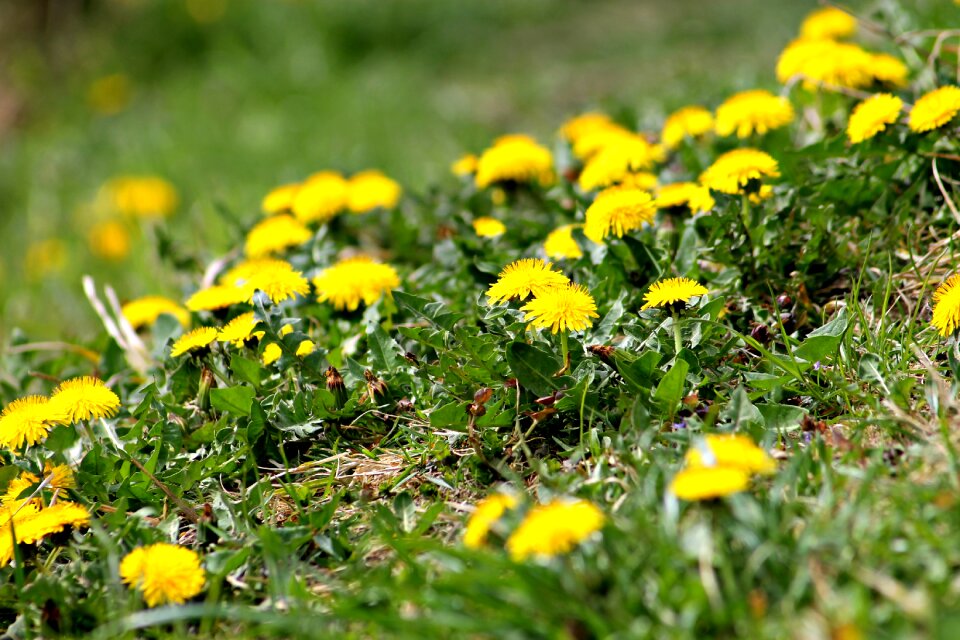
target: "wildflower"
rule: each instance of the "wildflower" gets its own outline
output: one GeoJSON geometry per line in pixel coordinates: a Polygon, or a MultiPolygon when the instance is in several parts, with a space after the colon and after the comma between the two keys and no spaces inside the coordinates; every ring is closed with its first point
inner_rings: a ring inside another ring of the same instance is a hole
{"type": "Polygon", "coordinates": [[[396,207],[402,194],[402,189],[398,182],[375,170],[369,170],[360,172],[352,176],[348,182],[348,208],[355,213],[363,213],[377,208],[392,209],[396,207]]]}
{"type": "Polygon", "coordinates": [[[15,535],[17,543],[38,543],[45,537],[62,531],[67,527],[78,527],[87,526],[89,522],[89,514],[84,507],[68,502],[63,502],[43,508],[35,504],[0,508],[0,566],[6,566],[13,559],[13,535],[15,535]],[[13,529],[11,534],[11,524],[13,529]]]}
{"type": "Polygon", "coordinates": [[[251,311],[240,315],[234,318],[225,325],[217,334],[217,341],[225,343],[231,343],[237,347],[242,347],[245,341],[255,337],[254,330],[259,323],[255,316],[254,312],[251,311]]]}
{"type": "Polygon", "coordinates": [[[952,120],[960,110],[960,87],[947,85],[926,93],[917,100],[910,114],[909,121],[909,128],[915,132],[924,132],[939,128],[952,120]]]}
{"type": "Polygon", "coordinates": [[[597,307],[594,299],[590,293],[582,284],[567,283],[560,286],[552,287],[538,293],[520,309],[525,312],[525,318],[534,328],[543,328],[550,327],[552,334],[561,331],[581,331],[592,326],[591,318],[599,317],[596,311],[597,307]]]}
{"type": "Polygon", "coordinates": [[[173,213],[177,207],[179,198],[175,189],[170,183],[160,177],[150,176],[124,176],[112,180],[104,187],[104,194],[110,203],[118,212],[131,217],[149,218],[154,217],[166,217],[173,213]]]}
{"type": "Polygon", "coordinates": [[[467,522],[463,540],[466,547],[474,549],[482,547],[486,541],[489,532],[496,522],[509,510],[515,509],[519,504],[516,496],[506,493],[494,493],[479,502],[467,522]]]}
{"type": "Polygon", "coordinates": [[[88,88],[86,97],[88,106],[94,111],[102,115],[114,115],[123,111],[130,102],[132,91],[130,80],[125,74],[115,73],[96,79],[88,88]]]}
{"type": "Polygon", "coordinates": [[[661,140],[666,147],[672,149],[677,148],[686,137],[696,138],[708,133],[714,129],[714,117],[708,109],[700,106],[686,106],[674,112],[665,120],[661,134],[661,140]]]}
{"type": "Polygon", "coordinates": [[[776,463],[763,449],[759,447],[747,436],[735,434],[715,435],[711,434],[706,437],[701,447],[690,447],[687,453],[686,462],[688,468],[695,468],[719,466],[739,469],[749,473],[771,474],[776,470],[776,463]]]}
{"type": "Polygon", "coordinates": [[[309,291],[309,282],[300,272],[295,270],[291,264],[285,260],[260,258],[245,261],[237,265],[220,278],[224,286],[242,288],[247,296],[247,301],[251,301],[255,291],[260,290],[267,294],[272,302],[277,303],[293,298],[297,295],[306,295],[309,291]]]}
{"type": "Polygon", "coordinates": [[[24,269],[30,278],[39,278],[62,271],[66,265],[68,254],[66,245],[60,238],[51,238],[31,243],[27,248],[24,260],[24,269]]]}
{"type": "Polygon", "coordinates": [[[777,161],[765,152],[749,148],[742,148],[733,150],[723,154],[709,167],[700,175],[700,182],[711,189],[725,193],[734,194],[742,192],[752,181],[759,180],[763,177],[780,177],[777,161]]]}
{"type": "Polygon", "coordinates": [[[748,194],[748,199],[751,204],[757,205],[773,196],[773,187],[769,185],[761,185],[757,191],[748,194]]]}
{"type": "Polygon", "coordinates": [[[876,82],[896,87],[904,86],[907,82],[907,78],[909,71],[906,65],[900,60],[888,54],[873,54],[867,68],[868,72],[876,82]]]}
{"type": "Polygon", "coordinates": [[[715,206],[715,201],[708,188],[693,182],[681,182],[664,185],[657,190],[655,201],[656,207],[662,209],[686,207],[693,213],[702,213],[710,210],[715,206]]]}
{"type": "Polygon", "coordinates": [[[551,288],[568,284],[569,280],[564,274],[552,270],[552,264],[539,259],[525,258],[514,262],[506,266],[500,273],[496,282],[490,286],[486,293],[490,303],[499,303],[515,298],[523,300],[532,294],[536,295],[551,288]]]}
{"type": "Polygon", "coordinates": [[[645,303],[640,310],[658,307],[664,307],[681,303],[686,304],[694,297],[708,294],[708,290],[697,282],[688,278],[678,277],[658,281],[651,285],[644,297],[645,303]]]}
{"type": "Polygon", "coordinates": [[[648,191],[655,189],[658,185],[658,178],[654,173],[646,171],[632,172],[625,174],[619,182],[619,186],[635,188],[648,191]]]}
{"type": "Polygon", "coordinates": [[[53,465],[49,460],[44,463],[43,478],[51,477],[47,485],[52,489],[64,489],[76,487],[76,483],[73,470],[69,465],[53,465]]]}
{"type": "Polygon", "coordinates": [[[572,233],[575,228],[579,228],[582,225],[571,224],[562,226],[549,233],[544,243],[544,251],[547,256],[554,259],[577,259],[582,257],[583,253],[580,247],[574,238],[572,233]]]}
{"type": "Polygon", "coordinates": [[[506,543],[506,548],[514,560],[520,561],[533,557],[546,558],[569,552],[576,546],[591,537],[603,527],[605,520],[603,513],[592,503],[582,500],[555,500],[549,503],[533,507],[523,521],[508,539],[506,543]]]}
{"type": "Polygon", "coordinates": [[[262,361],[265,366],[269,366],[279,360],[282,355],[282,349],[277,343],[269,343],[264,349],[262,356],[262,361]]]}
{"type": "Polygon", "coordinates": [[[171,348],[171,357],[176,357],[189,352],[207,347],[216,341],[218,330],[214,327],[202,327],[193,330],[179,337],[173,344],[171,348]]]}
{"type": "Polygon", "coordinates": [[[744,491],[749,486],[750,476],[748,472],[738,468],[714,466],[715,467],[692,467],[681,470],[673,479],[668,490],[677,497],[683,500],[694,501],[718,498],[744,491]]]}
{"type": "Polygon", "coordinates": [[[738,93],[730,97],[719,106],[716,113],[716,132],[723,137],[735,134],[740,138],[746,138],[755,133],[761,135],[789,124],[794,118],[794,109],[786,98],[777,96],[765,90],[751,90],[738,93]]]}
{"type": "Polygon", "coordinates": [[[261,204],[261,208],[264,213],[270,215],[289,211],[292,209],[293,201],[301,186],[299,183],[289,183],[277,187],[271,190],[263,199],[261,204]]]}
{"type": "Polygon", "coordinates": [[[181,604],[200,593],[205,585],[205,573],[200,563],[200,556],[192,550],[177,545],[165,543],[158,543],[152,545],[136,548],[124,557],[119,568],[121,579],[131,588],[142,592],[146,604],[150,607],[171,603],[181,604]]]}
{"type": "Polygon", "coordinates": [[[224,285],[214,285],[197,291],[188,298],[185,305],[190,311],[206,311],[226,308],[236,304],[242,304],[248,302],[251,296],[249,291],[243,287],[230,284],[224,285]]]}
{"type": "Polygon", "coordinates": [[[121,261],[129,255],[131,244],[130,234],[127,228],[123,223],[116,221],[105,221],[93,225],[90,229],[88,235],[88,244],[92,253],[101,259],[113,261],[121,261]]]}
{"type": "Polygon", "coordinates": [[[604,125],[596,127],[580,135],[573,145],[573,154],[582,161],[587,161],[604,148],[624,138],[636,137],[636,133],[618,124],[611,122],[604,125]]]}
{"type": "Polygon", "coordinates": [[[337,310],[345,310],[353,311],[358,308],[361,301],[366,305],[371,305],[400,285],[399,275],[392,266],[376,262],[371,258],[364,255],[341,260],[315,277],[313,281],[320,302],[331,302],[337,310]]]}
{"type": "Polygon", "coordinates": [[[483,216],[474,220],[472,224],[476,234],[481,237],[486,237],[493,238],[502,235],[506,232],[506,228],[504,224],[495,218],[483,216]]]}
{"type": "Polygon", "coordinates": [[[933,294],[934,306],[932,320],[933,326],[938,329],[941,336],[947,337],[954,333],[960,325],[960,274],[954,274],[942,283],[933,294]]]}
{"type": "Polygon", "coordinates": [[[476,172],[478,159],[475,154],[465,154],[455,161],[451,166],[451,171],[454,175],[462,177],[472,175],[476,172]]]}
{"type": "Polygon", "coordinates": [[[606,129],[612,126],[616,126],[609,116],[605,114],[596,112],[588,112],[569,119],[562,126],[560,132],[563,137],[574,145],[581,138],[594,132],[606,129]]]}
{"type": "Polygon", "coordinates": [[[190,315],[188,311],[171,299],[161,296],[146,296],[128,302],[122,306],[121,313],[134,329],[154,324],[160,315],[166,314],[175,318],[182,327],[190,324],[190,315]]]}
{"type": "Polygon", "coordinates": [[[663,159],[664,155],[662,147],[650,144],[639,134],[617,136],[588,160],[578,179],[579,185],[585,192],[624,182],[635,172],[647,169],[663,159]]]}
{"type": "Polygon", "coordinates": [[[903,107],[901,98],[885,93],[872,96],[857,105],[851,115],[847,127],[847,135],[852,143],[858,143],[871,138],[886,129],[887,125],[895,123],[903,107]]]}
{"type": "Polygon", "coordinates": [[[484,188],[496,183],[505,182],[529,183],[536,182],[548,186],[553,180],[553,159],[549,150],[527,135],[509,135],[497,139],[494,144],[483,152],[478,159],[475,180],[477,187],[484,188]]]}
{"type": "Polygon", "coordinates": [[[90,376],[83,376],[62,382],[54,391],[50,399],[50,405],[63,415],[64,423],[69,424],[94,418],[111,417],[115,415],[119,409],[120,403],[119,397],[100,379],[90,376]]]}
{"type": "Polygon", "coordinates": [[[626,187],[611,187],[601,192],[587,210],[585,215],[584,232],[587,238],[599,244],[610,235],[621,237],[627,232],[640,228],[645,224],[651,224],[655,218],[656,208],[652,195],[644,190],[626,187]]]}
{"type": "Polygon", "coordinates": [[[783,51],[778,59],[776,70],[778,81],[786,83],[795,77],[803,79],[805,88],[814,89],[823,84],[847,88],[860,88],[868,86],[875,81],[872,71],[881,69],[873,55],[856,45],[848,43],[841,43],[830,40],[801,40],[790,43],[783,51]]]}
{"type": "Polygon", "coordinates": [[[251,258],[262,257],[281,252],[290,247],[300,245],[311,239],[312,233],[302,222],[288,214],[279,214],[261,221],[248,232],[245,243],[245,254],[251,258]]]}
{"type": "Polygon", "coordinates": [[[55,406],[51,405],[48,398],[42,396],[34,395],[17,399],[8,404],[0,414],[0,445],[16,452],[26,446],[31,446],[46,439],[48,433],[52,427],[64,421],[63,413],[55,406]]]}
{"type": "Polygon", "coordinates": [[[321,171],[310,176],[301,186],[292,200],[292,211],[299,221],[306,224],[313,223],[325,223],[334,217],[347,206],[348,198],[348,183],[340,173],[332,171],[321,171]]]}
{"type": "Polygon", "coordinates": [[[316,346],[314,342],[308,339],[300,342],[296,350],[295,355],[298,357],[302,358],[307,356],[314,352],[316,346]]]}
{"type": "Polygon", "coordinates": [[[816,40],[831,40],[847,38],[855,34],[857,26],[857,19],[846,12],[834,7],[825,7],[809,13],[801,24],[800,31],[801,38],[816,40]]]}

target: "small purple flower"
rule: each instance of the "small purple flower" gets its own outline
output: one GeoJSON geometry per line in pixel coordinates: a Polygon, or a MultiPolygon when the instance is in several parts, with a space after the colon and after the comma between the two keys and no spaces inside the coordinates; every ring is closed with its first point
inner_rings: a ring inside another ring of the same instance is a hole
{"type": "Polygon", "coordinates": [[[803,439],[805,443],[809,444],[812,440],[812,438],[813,434],[811,432],[807,432],[803,434],[803,439]]]}
{"type": "Polygon", "coordinates": [[[818,360],[813,364],[813,368],[815,371],[819,371],[821,368],[821,362],[818,360]]]}
{"type": "Polygon", "coordinates": [[[680,422],[674,423],[671,428],[675,431],[684,429],[688,426],[687,425],[685,420],[681,420],[680,422]]]}

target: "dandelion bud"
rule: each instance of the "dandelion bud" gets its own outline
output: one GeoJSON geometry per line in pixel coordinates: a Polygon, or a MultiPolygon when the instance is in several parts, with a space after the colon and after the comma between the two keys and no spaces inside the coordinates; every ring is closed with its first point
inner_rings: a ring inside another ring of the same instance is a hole
{"type": "Polygon", "coordinates": [[[346,401],[347,394],[343,378],[339,372],[335,367],[331,366],[325,371],[326,385],[327,389],[334,395],[338,409],[343,407],[346,401]]]}
{"type": "Polygon", "coordinates": [[[209,392],[211,388],[216,386],[216,384],[213,372],[209,368],[204,367],[201,372],[197,398],[197,404],[202,411],[208,408],[209,392]]]}

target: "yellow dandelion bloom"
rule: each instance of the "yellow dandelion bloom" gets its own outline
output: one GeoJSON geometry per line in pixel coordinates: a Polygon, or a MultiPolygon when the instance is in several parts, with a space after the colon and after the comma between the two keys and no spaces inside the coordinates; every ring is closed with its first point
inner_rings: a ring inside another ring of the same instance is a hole
{"type": "Polygon", "coordinates": [[[741,492],[748,488],[750,481],[750,474],[746,471],[741,469],[728,467],[699,467],[684,469],[675,475],[668,490],[679,499],[690,501],[713,499],[741,492]]]}
{"type": "Polygon", "coordinates": [[[693,213],[700,213],[709,211],[715,206],[715,201],[708,187],[692,182],[680,182],[661,186],[656,193],[655,204],[657,208],[664,209],[686,207],[693,213]]]}
{"type": "Polygon", "coordinates": [[[699,106],[686,106],[672,113],[665,120],[661,134],[661,140],[667,148],[673,149],[678,148],[685,138],[698,138],[712,131],[715,125],[713,114],[706,108],[699,106]]]}
{"type": "Polygon", "coordinates": [[[803,80],[803,86],[808,89],[815,89],[822,84],[850,88],[860,88],[868,86],[874,82],[873,69],[883,69],[881,65],[876,64],[874,56],[857,45],[829,40],[809,40],[801,39],[790,43],[784,50],[778,59],[776,70],[778,81],[785,83],[796,77],[803,80]]]}
{"type": "Polygon", "coordinates": [[[251,302],[256,290],[264,291],[274,304],[309,293],[309,281],[287,261],[278,259],[260,258],[243,261],[231,269],[220,278],[221,286],[240,288],[247,297],[246,301],[251,302]]]}
{"type": "Polygon", "coordinates": [[[346,180],[340,173],[332,171],[321,171],[310,176],[301,186],[294,197],[292,203],[292,210],[297,219],[303,223],[325,223],[347,207],[348,199],[348,184],[346,180]]]}
{"type": "Polygon", "coordinates": [[[181,336],[172,344],[170,357],[177,357],[181,355],[192,351],[206,348],[216,341],[218,330],[214,327],[202,327],[193,330],[181,336]]]}
{"type": "Polygon", "coordinates": [[[131,247],[131,239],[129,230],[123,223],[116,221],[104,221],[93,225],[87,234],[88,244],[93,255],[104,260],[113,261],[121,261],[129,255],[131,247]]]}
{"type": "MultiPolygon", "coordinates": [[[[14,511],[21,507],[28,502],[29,496],[34,492],[24,493],[32,488],[35,489],[41,479],[29,472],[21,472],[17,477],[10,481],[2,498],[2,504],[4,508],[14,511]]],[[[35,497],[31,502],[38,507],[42,507],[42,501],[35,497]]]]}
{"type": "Polygon", "coordinates": [[[501,222],[495,218],[484,216],[474,220],[472,225],[476,234],[481,237],[495,238],[506,233],[506,226],[501,222]]]}
{"type": "Polygon", "coordinates": [[[586,161],[607,146],[615,143],[621,139],[635,137],[636,133],[618,124],[612,122],[592,129],[580,135],[573,145],[573,155],[582,161],[586,161]]]}
{"type": "Polygon", "coordinates": [[[355,311],[362,301],[367,306],[371,305],[400,285],[400,280],[396,271],[392,266],[376,262],[368,256],[358,256],[341,260],[332,266],[325,269],[312,280],[320,302],[331,302],[337,310],[355,311]]]}
{"type": "Polygon", "coordinates": [[[35,395],[21,398],[13,401],[6,406],[0,414],[0,446],[17,452],[24,447],[33,445],[43,441],[52,427],[65,421],[65,417],[62,411],[55,405],[51,405],[48,398],[35,395]]]}
{"type": "Polygon", "coordinates": [[[591,503],[583,500],[555,500],[549,503],[533,507],[523,521],[508,539],[506,543],[507,550],[512,558],[517,561],[522,561],[532,557],[547,558],[567,553],[602,529],[605,518],[601,510],[591,503]]]}
{"type": "Polygon", "coordinates": [[[761,135],[789,124],[794,118],[794,108],[786,98],[775,95],[765,90],[750,90],[738,93],[730,97],[719,106],[716,113],[715,131],[722,136],[736,135],[740,138],[746,138],[756,133],[761,135]]]}
{"type": "Polygon", "coordinates": [[[820,40],[832,40],[852,37],[855,33],[857,28],[857,19],[846,12],[834,7],[825,7],[809,13],[800,26],[800,36],[805,39],[820,40]]]}
{"type": "Polygon", "coordinates": [[[297,246],[309,241],[312,237],[310,230],[301,222],[289,214],[278,214],[262,221],[256,225],[248,232],[245,243],[245,253],[247,257],[254,258],[262,257],[281,252],[292,246],[297,246]]]}
{"type": "Polygon", "coordinates": [[[89,419],[115,416],[120,407],[120,398],[101,380],[91,376],[84,376],[65,381],[58,385],[51,396],[50,403],[56,412],[62,412],[66,425],[89,419]]]}
{"type": "Polygon", "coordinates": [[[270,215],[290,211],[293,205],[293,200],[300,188],[300,183],[289,183],[277,187],[271,190],[263,199],[261,205],[261,209],[265,214],[270,215]]]}
{"type": "Polygon", "coordinates": [[[295,355],[301,358],[305,357],[309,355],[315,351],[316,346],[314,342],[308,339],[300,342],[296,350],[295,355]]]}
{"type": "Polygon", "coordinates": [[[207,311],[226,308],[233,305],[247,303],[252,295],[245,287],[231,285],[215,285],[198,291],[188,298],[185,305],[190,311],[207,311]]]}
{"type": "Polygon", "coordinates": [[[377,208],[392,209],[396,207],[402,195],[402,188],[399,183],[376,170],[367,170],[353,175],[348,182],[348,207],[352,213],[363,213],[377,208]]]}
{"type": "Polygon", "coordinates": [[[748,148],[731,150],[722,155],[700,175],[700,182],[711,189],[725,193],[734,194],[739,193],[753,181],[768,177],[776,178],[780,175],[777,161],[768,154],[759,150],[748,148]]]}
{"type": "Polygon", "coordinates": [[[658,281],[651,285],[644,297],[645,303],[640,309],[644,310],[656,307],[662,307],[689,302],[691,298],[707,294],[708,290],[697,282],[688,278],[678,277],[658,281]]]}
{"type": "Polygon", "coordinates": [[[909,72],[908,67],[900,60],[888,54],[873,54],[867,70],[876,82],[896,87],[901,87],[906,85],[909,72]]]}
{"type": "Polygon", "coordinates": [[[769,185],[763,185],[755,192],[748,194],[748,199],[751,204],[757,205],[773,196],[773,187],[769,185]]]}
{"type": "Polygon", "coordinates": [[[264,349],[262,356],[262,362],[266,367],[274,363],[280,359],[282,355],[282,349],[277,343],[269,343],[264,349]]]}
{"type": "Polygon", "coordinates": [[[43,478],[52,477],[48,485],[51,489],[61,489],[74,488],[76,484],[74,473],[72,468],[67,465],[52,465],[49,460],[44,463],[43,478]]]}
{"type": "Polygon", "coordinates": [[[491,529],[507,511],[515,509],[519,503],[515,495],[504,493],[495,493],[485,498],[479,502],[467,522],[463,540],[465,546],[472,549],[476,549],[483,546],[491,529]]]}
{"type": "Polygon", "coordinates": [[[642,136],[634,134],[629,136],[618,136],[589,159],[583,169],[578,180],[580,188],[587,191],[626,182],[635,172],[645,170],[664,159],[664,151],[661,146],[650,144],[642,136]]]}
{"type": "Polygon", "coordinates": [[[876,94],[857,105],[850,116],[847,128],[848,139],[853,143],[858,143],[871,138],[886,129],[887,126],[896,122],[903,108],[903,103],[900,98],[889,94],[876,94]]]}
{"type": "Polygon", "coordinates": [[[942,283],[933,294],[934,306],[932,320],[932,324],[939,332],[941,336],[947,337],[954,333],[960,325],[960,274],[954,274],[942,283]]]}
{"type": "Polygon", "coordinates": [[[121,313],[134,329],[154,324],[161,315],[166,314],[175,318],[182,327],[190,324],[190,315],[187,310],[171,299],[161,296],[146,296],[129,301],[121,307],[121,313]]]}
{"type": "MultiPolygon", "coordinates": [[[[48,536],[62,531],[67,527],[82,527],[88,525],[90,516],[86,509],[80,505],[68,502],[59,502],[54,505],[42,508],[24,518],[14,518],[14,524],[17,540],[21,543],[36,543],[48,536]]],[[[7,536],[9,539],[9,529],[5,527],[7,536]]]]}
{"type": "Polygon", "coordinates": [[[497,281],[488,288],[486,294],[491,304],[505,302],[514,298],[523,300],[532,294],[537,295],[546,290],[569,283],[569,279],[562,273],[552,270],[552,264],[539,259],[525,258],[514,262],[506,266],[500,273],[497,281]]]}
{"type": "Polygon", "coordinates": [[[473,175],[476,171],[478,161],[478,157],[474,154],[467,153],[459,158],[451,164],[451,172],[456,176],[463,177],[473,175]]]}
{"type": "Polygon", "coordinates": [[[554,259],[577,259],[583,256],[583,252],[573,236],[573,230],[580,227],[582,225],[570,224],[562,226],[549,233],[544,243],[544,251],[547,256],[554,259]]]}
{"type": "Polygon", "coordinates": [[[225,343],[231,343],[237,347],[242,347],[244,342],[254,337],[254,331],[259,323],[253,311],[239,315],[229,321],[217,334],[217,341],[225,343]]]}
{"type": "Polygon", "coordinates": [[[698,446],[694,446],[689,449],[686,456],[686,464],[688,468],[712,467],[718,466],[734,468],[750,473],[771,474],[776,471],[777,466],[775,462],[766,451],[759,447],[747,436],[736,434],[710,434],[705,437],[703,442],[698,446]]]}
{"type": "Polygon", "coordinates": [[[545,186],[551,184],[554,178],[552,153],[547,148],[539,144],[532,138],[525,135],[516,134],[501,137],[490,147],[483,152],[478,159],[475,180],[477,187],[484,188],[500,182],[539,183],[545,186]]]}
{"type": "Polygon", "coordinates": [[[611,187],[601,192],[586,211],[585,215],[584,232],[587,238],[596,243],[603,243],[605,238],[611,235],[621,237],[627,232],[641,228],[645,224],[652,224],[656,211],[654,200],[650,193],[644,190],[626,187],[611,187]]]}
{"type": "Polygon", "coordinates": [[[910,113],[909,124],[910,129],[915,132],[925,132],[942,127],[954,119],[960,109],[960,87],[954,86],[944,86],[929,92],[919,98],[910,113]]]}
{"type": "Polygon", "coordinates": [[[626,174],[619,183],[620,186],[640,189],[649,191],[655,189],[659,184],[657,176],[651,172],[642,171],[640,172],[626,174]]]}
{"type": "Polygon", "coordinates": [[[178,205],[179,199],[176,189],[168,182],[160,177],[152,176],[122,176],[109,181],[104,188],[104,196],[115,210],[127,216],[145,218],[166,217],[172,214],[178,205]]]}
{"type": "Polygon", "coordinates": [[[200,556],[191,549],[168,543],[159,543],[137,548],[124,557],[119,568],[121,578],[130,588],[141,591],[146,604],[150,607],[166,604],[182,604],[202,591],[205,583],[205,573],[200,563],[200,556]]]}
{"type": "Polygon", "coordinates": [[[560,130],[561,136],[573,144],[586,135],[615,126],[615,124],[608,115],[597,112],[588,112],[569,119],[562,126],[560,130]]]}
{"type": "Polygon", "coordinates": [[[596,303],[589,291],[583,285],[571,283],[546,289],[537,294],[521,308],[525,315],[525,319],[532,327],[540,329],[549,327],[553,333],[584,330],[592,326],[591,318],[598,317],[596,303]]]}

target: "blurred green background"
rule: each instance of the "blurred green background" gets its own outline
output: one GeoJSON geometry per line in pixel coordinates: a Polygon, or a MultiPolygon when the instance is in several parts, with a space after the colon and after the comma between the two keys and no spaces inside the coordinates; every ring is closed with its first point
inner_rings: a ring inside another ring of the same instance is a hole
{"type": "Polygon", "coordinates": [[[464,151],[478,151],[497,134],[523,130],[550,141],[562,120],[586,108],[633,109],[642,123],[657,128],[665,111],[691,101],[714,104],[731,90],[773,83],[775,56],[796,31],[803,15],[818,5],[812,0],[347,0],[324,2],[288,0],[34,0],[0,4],[0,126],[1,331],[22,327],[34,338],[85,339],[98,324],[81,293],[80,275],[87,272],[115,286],[122,300],[153,292],[180,297],[186,285],[154,256],[156,228],[142,227],[127,258],[112,261],[92,256],[87,237],[98,216],[93,203],[102,184],[118,174],[157,174],[173,182],[181,196],[176,215],[161,223],[179,251],[208,257],[220,253],[238,236],[230,217],[245,224],[258,216],[260,198],[272,187],[326,167],[350,171],[378,167],[415,192],[449,177],[448,164],[464,151]]]}

